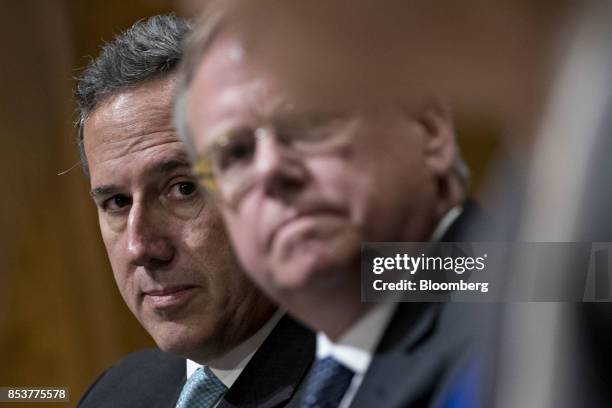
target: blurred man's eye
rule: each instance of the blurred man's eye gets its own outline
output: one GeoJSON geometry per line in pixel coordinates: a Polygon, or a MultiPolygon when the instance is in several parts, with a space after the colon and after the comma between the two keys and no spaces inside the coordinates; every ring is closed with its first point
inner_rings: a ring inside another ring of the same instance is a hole
{"type": "Polygon", "coordinates": [[[225,171],[229,170],[233,167],[250,161],[254,154],[255,148],[255,141],[252,132],[247,133],[242,133],[235,136],[229,141],[227,145],[220,149],[216,165],[218,170],[225,171]]]}
{"type": "Polygon", "coordinates": [[[124,195],[116,195],[104,201],[102,207],[104,211],[111,213],[120,212],[124,208],[131,204],[131,198],[124,195]]]}

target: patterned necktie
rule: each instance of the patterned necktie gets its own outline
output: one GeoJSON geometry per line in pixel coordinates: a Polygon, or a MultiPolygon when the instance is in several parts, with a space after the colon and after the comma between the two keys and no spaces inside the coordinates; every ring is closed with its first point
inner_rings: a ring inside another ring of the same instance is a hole
{"type": "Polygon", "coordinates": [[[225,392],[227,388],[214,374],[208,367],[204,366],[199,368],[189,377],[182,390],[175,408],[212,408],[218,400],[225,392]]]}
{"type": "Polygon", "coordinates": [[[322,359],[317,359],[314,364],[309,375],[301,400],[300,408],[337,408],[348,388],[354,374],[351,370],[341,364],[330,356],[322,359]]]}

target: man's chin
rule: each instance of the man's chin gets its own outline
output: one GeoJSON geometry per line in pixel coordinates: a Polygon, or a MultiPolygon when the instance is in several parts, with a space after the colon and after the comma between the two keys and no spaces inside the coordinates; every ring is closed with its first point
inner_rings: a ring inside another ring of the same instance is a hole
{"type": "Polygon", "coordinates": [[[196,361],[205,361],[215,357],[224,352],[222,343],[217,341],[215,336],[208,335],[215,330],[206,330],[202,326],[196,329],[180,323],[170,322],[155,324],[155,327],[150,329],[145,327],[157,345],[162,351],[196,361]]]}

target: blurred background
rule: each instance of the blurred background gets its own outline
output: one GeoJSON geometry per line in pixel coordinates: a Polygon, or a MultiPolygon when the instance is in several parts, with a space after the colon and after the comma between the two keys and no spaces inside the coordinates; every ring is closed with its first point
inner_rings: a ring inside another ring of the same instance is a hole
{"type": "MultiPolygon", "coordinates": [[[[71,407],[100,372],[125,354],[154,344],[124,304],[116,288],[98,228],[95,208],[89,197],[89,184],[80,171],[73,131],[73,103],[71,92],[75,77],[106,41],[138,20],[157,14],[170,12],[193,17],[203,1],[180,0],[22,0],[18,2],[2,2],[0,17],[4,52],[0,69],[2,92],[0,96],[0,160],[5,196],[0,202],[0,357],[4,363],[0,373],[0,386],[61,386],[71,388],[71,407]]],[[[507,216],[506,225],[514,229],[523,224],[522,236],[529,240],[572,240],[579,236],[576,232],[554,229],[562,218],[577,211],[558,205],[579,194],[579,190],[564,190],[559,186],[580,185],[584,180],[561,177],[576,164],[576,133],[570,132],[572,123],[602,121],[603,113],[581,117],[579,108],[590,113],[600,100],[580,90],[608,89],[606,76],[595,77],[594,85],[580,82],[593,77],[588,62],[601,53],[595,48],[591,54],[575,56],[570,50],[572,41],[558,42],[568,24],[560,24],[566,2],[501,1],[493,8],[490,1],[470,0],[460,7],[440,8],[441,2],[430,1],[424,35],[436,32],[439,36],[429,37],[437,47],[419,45],[421,68],[463,103],[456,106],[457,129],[463,153],[472,173],[472,197],[501,215],[513,213],[526,195],[525,217],[507,216]],[[569,73],[560,76],[559,82],[574,86],[556,93],[550,83],[557,80],[557,61],[588,63],[569,73]],[[532,154],[535,161],[529,183],[525,180],[532,154]],[[574,105],[544,103],[551,94],[557,102],[573,101],[574,105]],[[531,184],[531,195],[523,194],[522,185],[531,184]],[[562,146],[561,150],[550,150],[550,145],[562,146]]],[[[608,182],[609,166],[598,170],[600,185],[608,182]]],[[[582,162],[587,163],[593,142],[583,149],[582,162]]],[[[529,317],[512,321],[515,326],[525,328],[529,317]]],[[[609,122],[604,129],[591,129],[592,135],[601,135],[610,129],[609,122]]],[[[517,343],[502,346],[517,354],[517,343]]],[[[414,44],[398,41],[395,46],[407,47],[414,44]]],[[[600,218],[587,219],[601,228],[600,218]]],[[[599,237],[608,241],[607,228],[599,237]]],[[[414,62],[411,54],[401,60],[414,62]]],[[[535,406],[522,403],[507,406],[535,406]]],[[[611,67],[609,59],[602,66],[611,67]]],[[[523,369],[530,364],[526,357],[523,369]]]]}

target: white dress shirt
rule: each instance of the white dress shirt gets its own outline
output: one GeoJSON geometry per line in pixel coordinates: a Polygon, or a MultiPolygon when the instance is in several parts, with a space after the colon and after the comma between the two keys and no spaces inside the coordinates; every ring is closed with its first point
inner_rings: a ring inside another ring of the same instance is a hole
{"type": "Polygon", "coordinates": [[[393,303],[381,303],[376,305],[371,309],[348,330],[337,342],[333,342],[322,332],[317,332],[317,348],[316,355],[317,359],[332,357],[355,373],[347,390],[338,408],[345,408],[349,406],[355,395],[371,362],[372,356],[397,305],[393,303]]]}
{"type": "Polygon", "coordinates": [[[441,239],[451,226],[461,214],[463,211],[463,206],[455,206],[448,211],[442,218],[439,222],[437,226],[431,236],[430,241],[438,241],[441,239]]]}

